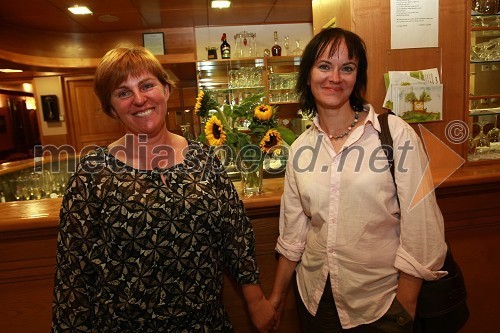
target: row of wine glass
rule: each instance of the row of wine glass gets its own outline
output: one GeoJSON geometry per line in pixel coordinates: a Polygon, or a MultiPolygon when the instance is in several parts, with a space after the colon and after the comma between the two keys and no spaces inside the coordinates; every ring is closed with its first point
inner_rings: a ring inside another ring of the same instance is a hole
{"type": "Polygon", "coordinates": [[[47,170],[34,171],[32,170],[26,169],[17,173],[15,177],[8,179],[3,179],[0,182],[0,189],[4,194],[7,202],[8,201],[36,200],[46,198],[54,198],[61,197],[64,193],[70,174],[70,173],[62,171],[54,172],[47,170]]]}
{"type": "Polygon", "coordinates": [[[499,116],[498,114],[494,116],[479,116],[477,122],[473,122],[468,141],[468,157],[469,161],[473,161],[487,159],[493,159],[500,158],[500,131],[498,122],[499,120],[499,116]],[[479,128],[477,135],[473,136],[475,123],[479,128]],[[493,124],[492,128],[485,132],[484,127],[489,124],[493,124]]]}

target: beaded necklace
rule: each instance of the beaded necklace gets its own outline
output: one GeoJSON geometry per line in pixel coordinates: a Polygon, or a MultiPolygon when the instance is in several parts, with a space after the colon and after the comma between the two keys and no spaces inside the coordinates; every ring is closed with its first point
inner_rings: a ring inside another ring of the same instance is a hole
{"type": "Polygon", "coordinates": [[[331,139],[337,140],[342,138],[348,135],[358,121],[359,117],[359,112],[357,111],[355,111],[354,119],[353,121],[344,133],[341,134],[336,136],[334,135],[330,134],[327,136],[331,139]]]}

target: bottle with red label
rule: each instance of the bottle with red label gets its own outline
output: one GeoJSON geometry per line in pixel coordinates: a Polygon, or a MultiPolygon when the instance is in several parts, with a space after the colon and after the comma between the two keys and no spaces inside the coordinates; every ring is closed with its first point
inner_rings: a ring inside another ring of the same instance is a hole
{"type": "Polygon", "coordinates": [[[230,59],[231,57],[231,48],[228,42],[227,41],[226,33],[223,33],[221,40],[222,42],[220,47],[221,53],[221,58],[224,59],[230,59]]]}
{"type": "Polygon", "coordinates": [[[272,56],[281,56],[281,47],[278,43],[278,35],[277,31],[274,31],[274,44],[271,49],[272,56]]]}

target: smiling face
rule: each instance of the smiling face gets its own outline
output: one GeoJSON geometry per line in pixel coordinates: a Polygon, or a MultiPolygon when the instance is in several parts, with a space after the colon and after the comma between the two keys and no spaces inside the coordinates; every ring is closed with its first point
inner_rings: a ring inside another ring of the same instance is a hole
{"type": "Polygon", "coordinates": [[[146,71],[136,76],[129,75],[127,79],[120,84],[111,94],[111,105],[115,114],[123,123],[127,128],[128,132],[136,135],[143,134],[150,136],[156,135],[166,129],[167,103],[169,96],[169,86],[161,84],[157,77],[146,71]]]}
{"type": "Polygon", "coordinates": [[[326,48],[324,52],[318,57],[311,69],[309,79],[310,88],[315,100],[318,111],[322,109],[341,109],[344,105],[349,106],[349,100],[350,96],[353,91],[356,81],[358,65],[357,59],[349,59],[348,54],[348,50],[345,41],[341,41],[335,53],[330,57],[330,47],[326,48]]]}

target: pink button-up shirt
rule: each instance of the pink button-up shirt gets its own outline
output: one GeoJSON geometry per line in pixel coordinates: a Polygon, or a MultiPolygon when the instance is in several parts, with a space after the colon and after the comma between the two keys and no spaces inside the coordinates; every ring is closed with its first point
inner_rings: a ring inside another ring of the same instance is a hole
{"type": "Polygon", "coordinates": [[[337,309],[343,329],[377,321],[388,310],[395,296],[398,282],[398,270],[426,280],[434,280],[447,273],[438,270],[443,264],[446,251],[443,219],[433,191],[410,210],[410,204],[421,181],[425,182],[429,188],[433,190],[432,179],[424,173],[428,161],[419,137],[407,123],[397,116],[389,116],[389,125],[393,139],[396,178],[400,207],[397,201],[396,189],[379,138],[380,125],[372,106],[368,104],[369,113],[364,124],[353,130],[341,151],[335,151],[328,137],[320,127],[316,118],[313,125],[300,136],[291,146],[281,204],[280,229],[276,250],[290,260],[300,261],[296,268],[298,288],[302,299],[310,313],[315,315],[323,292],[327,277],[329,276],[337,309]]]}

